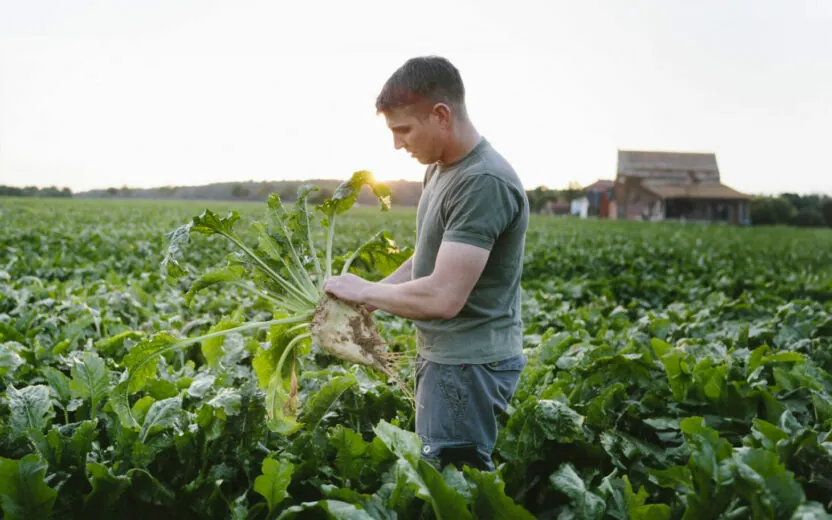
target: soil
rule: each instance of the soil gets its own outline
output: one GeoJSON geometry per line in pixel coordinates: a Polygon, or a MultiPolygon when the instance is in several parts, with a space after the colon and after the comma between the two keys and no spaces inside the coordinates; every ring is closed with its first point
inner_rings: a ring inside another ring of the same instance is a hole
{"type": "Polygon", "coordinates": [[[349,318],[349,324],[352,331],[352,340],[367,353],[375,353],[383,343],[382,339],[378,333],[372,317],[364,308],[358,309],[360,314],[349,318]]]}

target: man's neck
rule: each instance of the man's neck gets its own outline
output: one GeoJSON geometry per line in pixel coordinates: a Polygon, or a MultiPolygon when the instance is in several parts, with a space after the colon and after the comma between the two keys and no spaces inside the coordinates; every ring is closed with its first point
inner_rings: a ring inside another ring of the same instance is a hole
{"type": "Polygon", "coordinates": [[[480,135],[469,121],[465,121],[457,127],[453,133],[449,144],[446,148],[439,161],[440,164],[445,165],[453,164],[466,156],[478,145],[481,139],[480,135]]]}

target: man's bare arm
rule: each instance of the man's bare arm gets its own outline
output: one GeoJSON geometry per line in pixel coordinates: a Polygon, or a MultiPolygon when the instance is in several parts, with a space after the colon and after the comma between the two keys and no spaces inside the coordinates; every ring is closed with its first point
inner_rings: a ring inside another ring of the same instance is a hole
{"type": "Polygon", "coordinates": [[[412,267],[413,255],[404,262],[392,273],[379,282],[381,283],[394,285],[410,281],[412,278],[412,267]]]}
{"type": "MultiPolygon", "coordinates": [[[[414,254],[404,262],[392,273],[383,279],[378,282],[380,283],[394,285],[410,281],[412,278],[412,262],[414,254]]],[[[365,308],[370,312],[375,312],[378,308],[370,304],[364,304],[365,308]]]]}
{"type": "Polygon", "coordinates": [[[429,276],[392,285],[388,283],[365,283],[357,296],[364,304],[405,318],[425,320],[436,319],[449,319],[459,313],[477,282],[487,262],[490,252],[486,249],[466,244],[453,242],[443,242],[439,249],[433,273],[429,276]]]}

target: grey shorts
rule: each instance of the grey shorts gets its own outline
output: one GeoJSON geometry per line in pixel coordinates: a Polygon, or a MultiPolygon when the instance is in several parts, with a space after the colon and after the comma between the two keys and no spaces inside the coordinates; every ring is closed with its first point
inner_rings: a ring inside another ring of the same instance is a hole
{"type": "Polygon", "coordinates": [[[417,355],[416,364],[416,432],[422,442],[422,458],[441,468],[448,464],[454,464],[460,470],[463,464],[487,471],[494,471],[491,457],[497,437],[497,418],[506,408],[514,393],[522,371],[525,367],[527,360],[523,353],[504,360],[485,364],[442,364],[431,362],[417,355]]]}

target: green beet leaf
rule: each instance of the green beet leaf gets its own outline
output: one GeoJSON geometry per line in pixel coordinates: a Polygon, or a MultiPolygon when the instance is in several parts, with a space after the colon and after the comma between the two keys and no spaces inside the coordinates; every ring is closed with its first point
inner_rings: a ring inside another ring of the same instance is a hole
{"type": "MultiPolygon", "coordinates": [[[[307,502],[288,508],[279,515],[277,520],[282,520],[298,518],[300,513],[315,510],[319,510],[325,512],[327,518],[337,520],[378,520],[378,517],[372,515],[355,505],[345,502],[336,500],[327,499],[313,502],[307,502]]],[[[299,518],[305,518],[308,516],[304,515],[299,518]]]]}
{"type": "Polygon", "coordinates": [[[12,434],[17,437],[23,436],[29,431],[41,431],[45,429],[50,419],[54,417],[54,412],[48,387],[44,385],[35,385],[24,387],[18,390],[11,384],[7,389],[6,393],[11,411],[10,424],[12,434]]]}
{"type": "Polygon", "coordinates": [[[148,436],[169,427],[173,426],[179,417],[182,411],[182,398],[179,396],[154,402],[150,407],[144,419],[140,432],[140,442],[145,442],[148,436]]]}
{"type": "MultiPolygon", "coordinates": [[[[209,366],[215,369],[219,367],[224,353],[223,346],[229,336],[219,336],[203,340],[201,348],[202,352],[208,362],[209,366]]],[[[229,319],[223,319],[209,329],[208,334],[231,329],[240,326],[240,322],[229,319]]]]}
{"type": "Polygon", "coordinates": [[[58,494],[56,490],[47,485],[46,480],[47,464],[42,458],[35,454],[30,454],[19,460],[0,458],[0,496],[5,519],[10,520],[25,520],[49,517],[58,494]]]}
{"type": "Polygon", "coordinates": [[[518,505],[509,497],[505,493],[505,485],[497,472],[484,472],[465,466],[464,471],[465,476],[474,483],[475,487],[473,493],[472,510],[474,518],[489,518],[502,519],[533,520],[534,516],[522,507],[518,505]]]}
{"type": "Polygon", "coordinates": [[[294,467],[292,463],[284,460],[276,460],[271,458],[267,458],[263,460],[261,471],[263,473],[255,479],[254,486],[254,490],[265,498],[268,504],[269,511],[273,511],[276,506],[284,500],[289,497],[287,490],[290,483],[294,467]]]}
{"type": "Polygon", "coordinates": [[[362,189],[365,185],[370,187],[377,198],[381,209],[384,211],[389,210],[391,198],[391,193],[388,187],[375,181],[371,173],[365,170],[361,170],[354,173],[350,179],[340,184],[336,189],[331,199],[329,199],[320,206],[320,210],[331,219],[334,215],[343,213],[351,208],[356,201],[362,189]]]}
{"type": "Polygon", "coordinates": [[[144,340],[133,346],[123,360],[122,365],[129,370],[127,381],[128,393],[135,393],[144,387],[148,380],[156,376],[158,365],[158,357],[175,346],[178,340],[166,333],[160,333],[153,335],[149,340],[144,340]]]}
{"type": "Polygon", "coordinates": [[[18,343],[14,342],[7,342],[0,345],[0,378],[14,374],[18,367],[24,364],[25,360],[18,354],[18,343]]]}
{"type": "Polygon", "coordinates": [[[348,480],[356,480],[360,478],[361,474],[367,463],[365,455],[370,444],[363,440],[362,436],[352,430],[341,425],[337,425],[329,432],[328,437],[330,443],[336,450],[335,468],[339,471],[339,475],[348,480]]]}
{"type": "Polygon", "coordinates": [[[358,384],[355,376],[350,374],[330,379],[318,392],[307,401],[301,413],[301,421],[311,430],[315,430],[324,419],[340,398],[346,391],[358,384]]]}
{"type": "Polygon", "coordinates": [[[598,519],[602,518],[605,510],[605,502],[601,497],[589,491],[584,482],[575,470],[572,464],[566,463],[561,466],[558,470],[550,476],[550,481],[554,489],[567,495],[571,501],[571,509],[575,518],[582,518],[587,520],[598,519]]]}
{"type": "Polygon", "coordinates": [[[465,499],[461,494],[446,483],[439,471],[420,457],[420,441],[415,433],[405,431],[383,420],[374,427],[374,432],[399,459],[396,464],[397,479],[401,487],[409,488],[417,497],[430,504],[437,518],[456,519],[463,519],[472,518],[465,499]]]}
{"type": "Polygon", "coordinates": [[[64,407],[68,405],[72,397],[70,386],[70,379],[62,371],[50,366],[41,368],[41,373],[49,384],[50,390],[59,403],[64,407]]]}
{"type": "Polygon", "coordinates": [[[228,265],[223,267],[212,270],[204,274],[192,284],[185,296],[185,305],[192,305],[196,294],[206,288],[222,283],[243,284],[247,279],[245,276],[245,269],[238,265],[228,265]]]}
{"type": "Polygon", "coordinates": [[[72,396],[90,401],[90,418],[95,417],[100,405],[109,397],[110,373],[105,364],[103,359],[93,352],[84,352],[80,359],[76,359],[72,367],[70,386],[72,396]]]}
{"type": "Polygon", "coordinates": [[[372,430],[397,457],[409,460],[414,460],[420,456],[421,446],[421,442],[415,433],[403,430],[395,426],[382,419],[372,430]]]}
{"type": "Polygon", "coordinates": [[[91,511],[105,511],[118,502],[122,494],[129,488],[132,483],[131,477],[124,475],[117,475],[113,473],[112,468],[108,467],[101,463],[91,462],[86,465],[87,477],[92,488],[92,491],[84,496],[84,502],[87,509],[91,511]]]}
{"type": "Polygon", "coordinates": [[[755,517],[788,518],[805,499],[803,491],[800,485],[795,479],[793,473],[785,469],[775,453],[764,450],[748,448],[739,448],[734,455],[738,477],[748,485],[746,497],[751,504],[755,517]]]}

